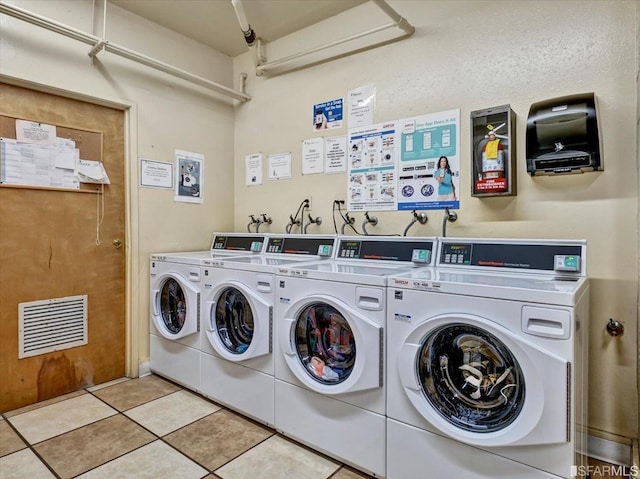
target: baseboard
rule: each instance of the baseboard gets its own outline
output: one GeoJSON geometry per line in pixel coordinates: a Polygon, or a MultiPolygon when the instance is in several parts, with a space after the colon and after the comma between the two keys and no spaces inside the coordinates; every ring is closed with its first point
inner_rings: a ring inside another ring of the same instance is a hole
{"type": "Polygon", "coordinates": [[[151,374],[150,366],[150,362],[149,361],[145,361],[140,363],[139,364],[139,377],[141,377],[146,376],[151,374]]]}
{"type": "Polygon", "coordinates": [[[633,455],[631,446],[589,435],[587,439],[587,453],[589,457],[617,465],[626,466],[631,466],[633,463],[633,455]]]}

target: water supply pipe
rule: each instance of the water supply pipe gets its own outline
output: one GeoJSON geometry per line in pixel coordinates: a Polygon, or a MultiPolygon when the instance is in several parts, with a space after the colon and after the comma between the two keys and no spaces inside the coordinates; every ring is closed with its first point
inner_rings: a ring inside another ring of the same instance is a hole
{"type": "Polygon", "coordinates": [[[410,228],[417,222],[418,222],[423,225],[427,223],[428,219],[427,214],[423,212],[417,213],[415,209],[412,212],[412,220],[407,226],[404,231],[403,236],[407,236],[407,234],[410,228]]]}

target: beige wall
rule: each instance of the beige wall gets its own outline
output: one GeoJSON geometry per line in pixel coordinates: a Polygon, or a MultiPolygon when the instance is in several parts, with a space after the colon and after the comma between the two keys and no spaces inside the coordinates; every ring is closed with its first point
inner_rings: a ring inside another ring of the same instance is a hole
{"type": "MultiPolygon", "coordinates": [[[[590,425],[593,430],[628,437],[638,436],[637,362],[638,358],[638,139],[637,135],[638,1],[503,2],[499,1],[388,1],[417,28],[410,39],[306,69],[270,78],[256,76],[249,53],[234,59],[234,73],[248,72],[247,88],[254,100],[236,107],[235,132],[235,228],[245,230],[249,214],[267,213],[275,219],[269,230],[283,232],[289,216],[307,195],[313,195],[313,216],[321,216],[325,223],[308,231],[333,232],[331,210],[333,199],[346,197],[346,174],[301,176],[300,156],[302,140],[316,136],[311,131],[312,104],[346,96],[349,89],[373,83],[377,90],[375,123],[456,108],[461,110],[461,152],[470,152],[469,112],[508,103],[517,115],[517,196],[508,198],[471,198],[469,154],[461,156],[461,205],[458,222],[448,226],[448,236],[542,238],[586,238],[589,244],[588,272],[592,282],[590,338],[590,425]],[[595,92],[599,102],[600,127],[604,150],[605,172],[559,177],[529,177],[525,164],[525,129],[529,106],[536,101],[582,92],[595,92]],[[264,185],[249,188],[244,185],[244,156],[261,151],[265,155],[289,151],[293,154],[293,179],[276,181],[265,180],[264,185]],[[625,322],[625,336],[613,340],[604,330],[609,317],[625,322]]],[[[277,60],[280,52],[306,49],[316,45],[319,35],[326,42],[360,31],[360,21],[369,25],[378,11],[369,3],[352,10],[349,19],[335,18],[267,46],[268,61],[277,60]],[[335,26],[351,23],[352,30],[335,26]]],[[[381,222],[370,233],[402,233],[411,216],[408,212],[375,213],[381,222]]],[[[411,235],[440,235],[442,212],[429,211],[429,224],[412,228],[411,235]]],[[[345,128],[323,136],[347,135],[345,128]]],[[[359,227],[363,214],[355,213],[359,227]]]]}
{"type": "MultiPolygon", "coordinates": [[[[137,372],[137,362],[148,361],[149,349],[149,276],[148,259],[151,252],[209,249],[212,231],[233,229],[233,148],[233,103],[205,89],[105,52],[98,55],[99,62],[93,65],[88,55],[90,46],[0,14],[0,74],[92,97],[132,106],[130,113],[127,180],[130,188],[130,215],[129,248],[131,253],[129,290],[130,302],[132,372],[137,372]],[[172,190],[139,188],[139,157],[173,163],[175,148],[205,154],[203,204],[174,203],[172,190]]],[[[208,79],[228,85],[232,84],[232,63],[229,57],[110,5],[107,17],[106,38],[112,42],[208,79]]],[[[11,4],[88,33],[92,33],[92,0],[13,0],[11,4]]]]}

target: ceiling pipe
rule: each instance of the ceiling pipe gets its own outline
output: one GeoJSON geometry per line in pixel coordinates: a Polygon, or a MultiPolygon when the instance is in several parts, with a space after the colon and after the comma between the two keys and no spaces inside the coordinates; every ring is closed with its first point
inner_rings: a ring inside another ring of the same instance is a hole
{"type": "MultiPolygon", "coordinates": [[[[257,69],[261,62],[260,49],[260,41],[256,36],[255,32],[249,23],[246,16],[242,2],[242,0],[230,0],[234,9],[240,25],[246,43],[253,57],[254,65],[257,69]]],[[[263,74],[260,72],[256,71],[259,76],[263,74]]]]}
{"type": "Polygon", "coordinates": [[[109,42],[101,38],[28,11],[0,1],[0,13],[8,15],[31,24],[76,40],[92,46],[89,56],[93,57],[103,49],[107,51],[128,59],[201,86],[237,100],[245,102],[251,100],[251,96],[218,83],[208,80],[136,52],[109,42]]]}
{"type": "MultiPolygon", "coordinates": [[[[254,63],[256,67],[256,74],[260,76],[268,71],[282,66],[304,57],[372,34],[392,28],[400,28],[404,33],[400,36],[392,39],[392,41],[400,40],[412,35],[416,29],[405,18],[401,16],[383,0],[370,0],[385,14],[390,17],[393,22],[358,33],[345,38],[341,39],[275,60],[268,62],[263,57],[261,53],[261,43],[259,38],[257,38],[246,17],[242,4],[242,0],[231,0],[239,20],[242,31],[254,57],[254,63]],[[252,38],[251,43],[249,43],[249,38],[252,38]]],[[[326,61],[364,49],[359,47],[350,51],[332,55],[321,61],[326,61]]],[[[376,46],[375,43],[364,48],[372,48],[376,46]]],[[[300,68],[299,65],[294,68],[300,68]]]]}

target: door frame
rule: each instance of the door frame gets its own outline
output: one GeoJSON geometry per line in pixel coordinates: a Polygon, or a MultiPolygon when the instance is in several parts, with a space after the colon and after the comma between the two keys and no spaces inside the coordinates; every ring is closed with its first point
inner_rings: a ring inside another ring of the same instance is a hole
{"type": "Polygon", "coordinates": [[[138,174],[138,168],[133,168],[138,149],[137,140],[137,123],[138,117],[137,104],[131,100],[106,96],[96,96],[64,89],[51,85],[33,82],[16,77],[0,74],[0,81],[8,84],[58,96],[112,108],[123,111],[125,116],[124,127],[125,148],[124,153],[124,166],[125,180],[124,184],[125,202],[124,220],[125,236],[125,372],[127,377],[134,378],[140,376],[140,324],[138,319],[134,324],[134,317],[140,318],[140,314],[133,314],[140,311],[140,299],[138,294],[134,294],[139,290],[133,279],[138,278],[140,266],[139,255],[139,242],[138,225],[132,222],[132,212],[139,208],[138,174]]]}

